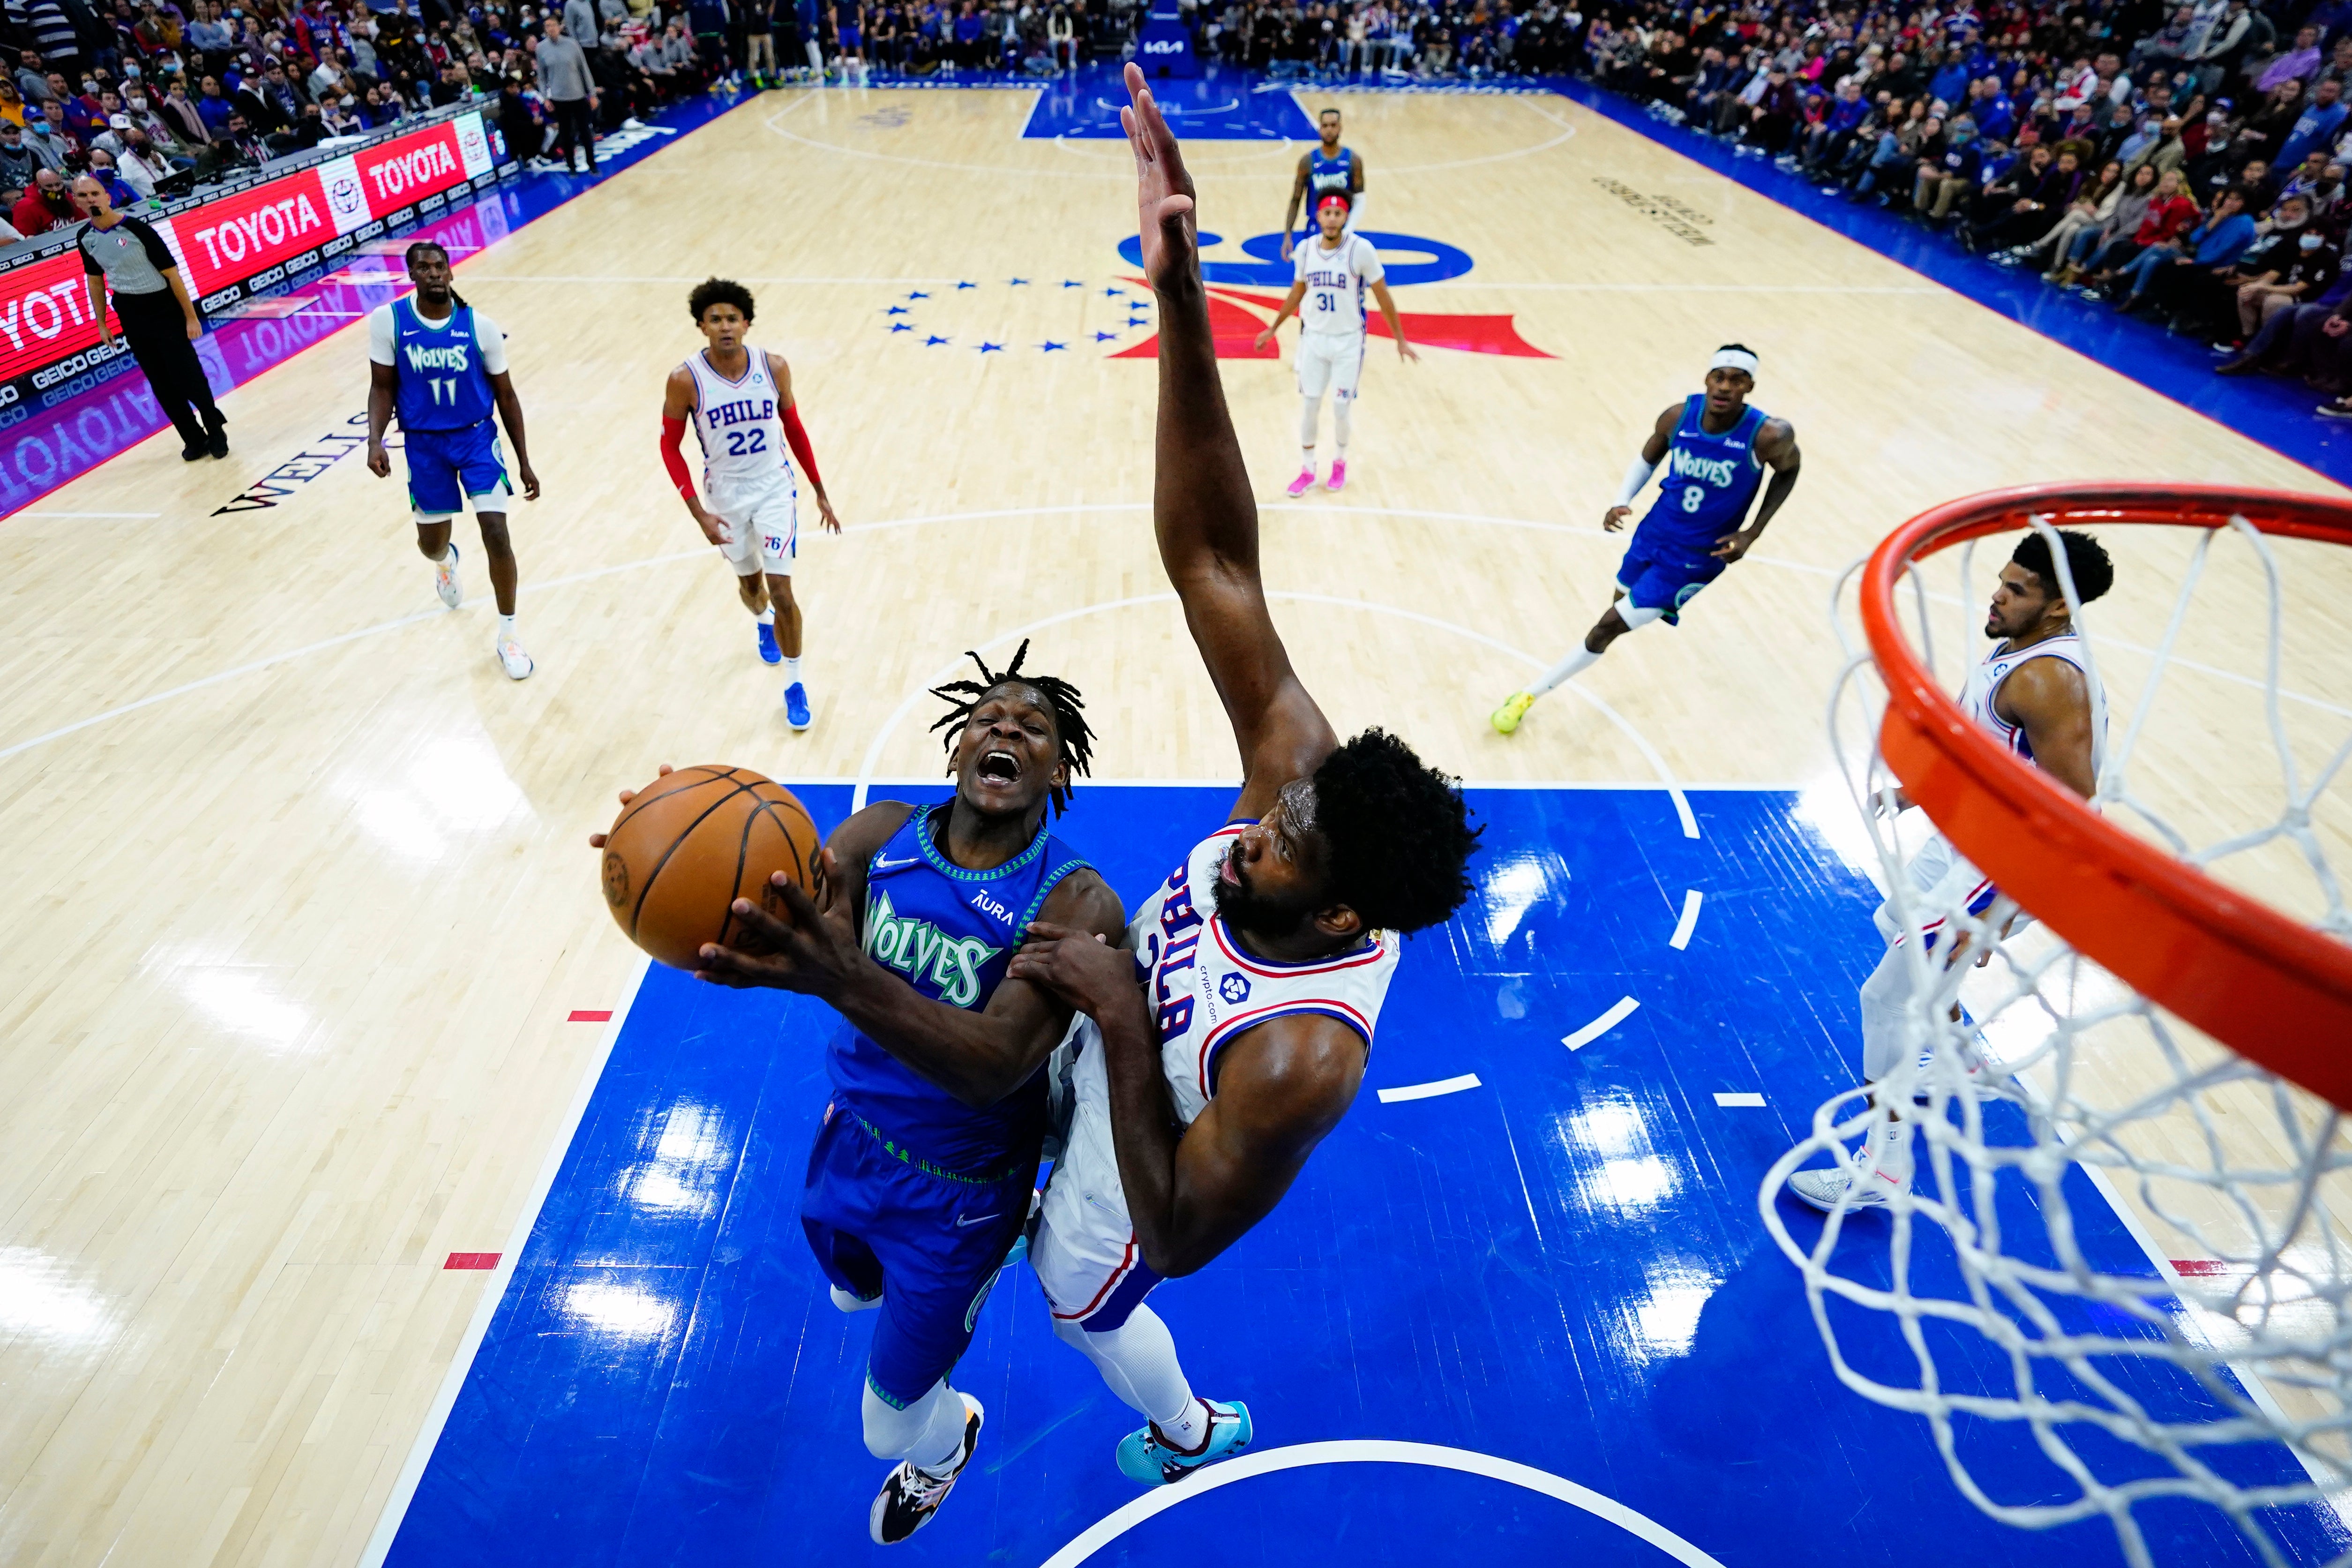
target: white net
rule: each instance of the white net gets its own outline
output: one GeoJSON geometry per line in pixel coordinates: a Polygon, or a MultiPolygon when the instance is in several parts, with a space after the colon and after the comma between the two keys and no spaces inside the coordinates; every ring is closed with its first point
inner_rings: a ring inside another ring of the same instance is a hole
{"type": "MultiPolygon", "coordinates": [[[[1953,1480],[1979,1509],[2011,1524],[2040,1529],[2104,1514],[2131,1563],[2352,1561],[2352,1144],[2337,1109],[2273,1077],[2137,994],[1981,880],[1901,798],[1878,746],[1885,689],[1840,616],[1847,658],[1831,703],[1829,727],[1853,812],[1848,854],[1881,884],[1887,958],[1861,997],[1897,1029],[1894,1068],[1819,1107],[1807,1136],[1767,1173],[1760,1206],[1778,1245],[1801,1268],[1815,1321],[1841,1381],[1878,1404],[1926,1416],[1953,1480]],[[1832,1197],[1826,1217],[1798,1203],[1790,1182],[1832,1197]]],[[[2351,852],[2352,691],[2325,689],[2345,671],[2340,608],[2352,562],[2321,544],[2283,567],[2280,545],[2237,518],[2226,529],[2103,528],[2117,566],[2117,593],[2078,616],[2090,690],[2111,708],[2096,807],[2187,860],[2341,941],[2352,941],[2336,862],[2351,852]],[[2286,629],[2316,599],[2322,647],[2299,646],[2286,629]],[[2251,663],[2261,642],[2261,670],[2231,671],[2217,649],[2251,663]]],[[[1916,652],[1950,692],[1979,651],[1990,574],[1965,545],[1908,563],[1896,603],[1916,652]]],[[[1996,569],[2017,540],[1987,542],[1996,569]]]]}

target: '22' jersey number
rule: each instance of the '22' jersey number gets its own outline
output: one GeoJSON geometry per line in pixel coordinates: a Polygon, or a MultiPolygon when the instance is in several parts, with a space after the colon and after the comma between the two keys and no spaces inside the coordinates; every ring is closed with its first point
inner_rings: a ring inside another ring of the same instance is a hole
{"type": "Polygon", "coordinates": [[[767,451],[764,426],[727,431],[727,456],[735,457],[759,454],[767,451]]]}

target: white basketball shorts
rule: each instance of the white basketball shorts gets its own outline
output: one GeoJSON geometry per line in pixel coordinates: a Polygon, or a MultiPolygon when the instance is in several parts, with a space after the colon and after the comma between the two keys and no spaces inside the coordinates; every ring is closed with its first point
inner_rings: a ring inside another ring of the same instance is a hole
{"type": "Polygon", "coordinates": [[[1125,1203],[1105,1105],[1082,1095],[1046,1190],[1028,1256],[1056,1321],[1088,1322],[1100,1330],[1119,1326],[1159,1279],[1144,1263],[1125,1203]]]}
{"type": "MultiPolygon", "coordinates": [[[[1883,939],[1892,945],[1911,934],[1926,939],[1932,949],[1941,949],[1961,910],[1979,919],[1986,916],[2000,894],[1989,878],[1964,857],[1939,833],[1930,834],[1906,861],[1906,906],[1899,910],[1894,899],[1882,901],[1873,917],[1883,939]]],[[[2007,923],[2009,935],[2032,924],[2032,917],[2020,909],[2007,923]]]]}
{"type": "Polygon", "coordinates": [[[1302,333],[1294,363],[1301,395],[1319,399],[1328,388],[1341,401],[1356,398],[1363,363],[1367,334],[1360,332],[1344,334],[1302,333]]]}
{"type": "Polygon", "coordinates": [[[738,576],[760,574],[791,577],[796,551],[796,488],[789,473],[760,491],[710,498],[704,500],[706,510],[720,521],[723,542],[720,550],[738,576]]]}

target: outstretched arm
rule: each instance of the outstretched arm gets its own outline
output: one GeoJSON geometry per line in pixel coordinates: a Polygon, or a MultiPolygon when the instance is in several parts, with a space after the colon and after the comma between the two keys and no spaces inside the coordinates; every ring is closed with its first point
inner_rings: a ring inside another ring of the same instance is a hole
{"type": "MultiPolygon", "coordinates": [[[[1302,153],[1297,167],[1292,192],[1286,208],[1282,231],[1280,256],[1286,262],[1292,257],[1299,211],[1308,186],[1310,175],[1309,153],[1302,153]]],[[[1123,121],[1129,111],[1122,110],[1123,121]]]]}
{"type": "Polygon", "coordinates": [[[1755,443],[1756,455],[1772,472],[1753,523],[1722,540],[1710,553],[1732,563],[1744,556],[1793,489],[1801,460],[1790,424],[1781,419],[1769,419],[1759,429],[1755,443]]]}
{"type": "Polygon", "coordinates": [[[1234,729],[1244,774],[1235,816],[1262,816],[1284,784],[1312,773],[1338,745],[1328,721],[1297,679],[1266,607],[1259,565],[1257,516],[1238,441],[1222,392],[1195,238],[1192,182],[1183,168],[1178,144],[1150,95],[1140,69],[1129,63],[1125,78],[1133,103],[1121,112],[1137,163],[1143,263],[1160,306],[1159,398],[1155,449],[1154,521],[1162,563],[1234,729]]]}
{"type": "Polygon", "coordinates": [[[1276,334],[1284,321],[1295,314],[1307,288],[1304,280],[1297,280],[1294,283],[1273,321],[1256,335],[1254,345],[1261,349],[1276,334]]]}

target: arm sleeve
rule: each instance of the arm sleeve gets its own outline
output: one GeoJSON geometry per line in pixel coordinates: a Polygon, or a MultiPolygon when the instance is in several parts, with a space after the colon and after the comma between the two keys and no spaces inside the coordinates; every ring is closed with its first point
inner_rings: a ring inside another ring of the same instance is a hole
{"type": "Polygon", "coordinates": [[[660,450],[663,462],[674,487],[681,496],[689,500],[695,499],[695,491],[689,470],[680,450],[687,421],[664,415],[661,421],[660,450]]]}
{"type": "Polygon", "coordinates": [[[480,353],[482,367],[486,374],[493,375],[505,374],[508,369],[505,335],[494,321],[478,310],[474,313],[475,334],[480,353]]]}
{"type": "Polygon", "coordinates": [[[1615,501],[1615,505],[1629,506],[1641,492],[1656,468],[1637,452],[1615,501]]]}
{"type": "Polygon", "coordinates": [[[368,316],[369,358],[373,363],[387,366],[395,364],[392,308],[386,305],[378,307],[368,316]]]}
{"type": "Polygon", "coordinates": [[[822,492],[823,481],[815,465],[808,439],[799,416],[795,405],[782,410],[782,420],[793,457],[814,487],[822,492]]]}

